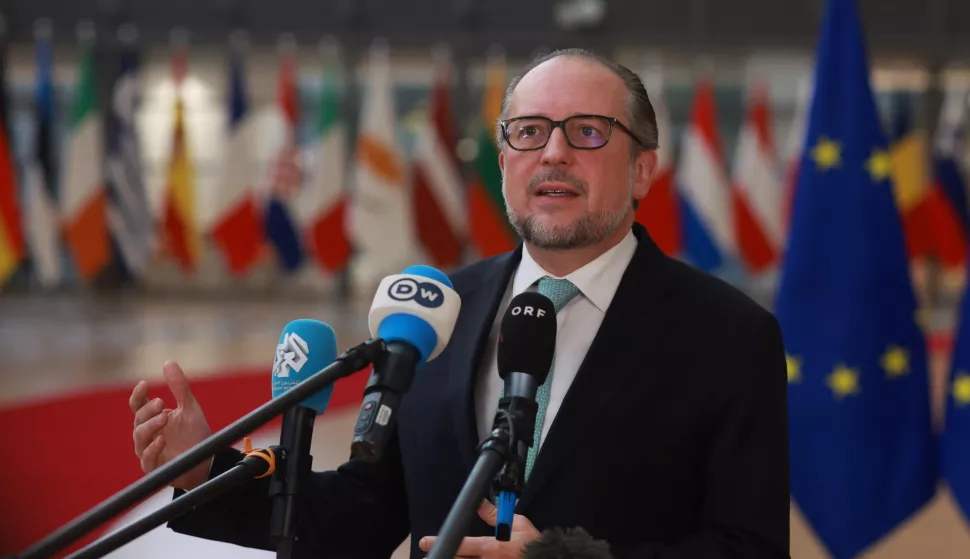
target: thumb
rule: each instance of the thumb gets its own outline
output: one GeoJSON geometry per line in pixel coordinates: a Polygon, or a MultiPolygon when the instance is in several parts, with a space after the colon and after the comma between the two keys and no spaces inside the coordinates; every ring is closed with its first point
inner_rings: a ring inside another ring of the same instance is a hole
{"type": "Polygon", "coordinates": [[[497,522],[497,507],[486,499],[484,499],[478,509],[478,513],[480,517],[484,521],[491,526],[495,526],[497,522]]]}
{"type": "Polygon", "coordinates": [[[163,372],[170,390],[175,398],[178,407],[184,408],[196,406],[196,402],[190,388],[188,380],[185,374],[177,363],[168,360],[163,366],[163,372]]]}

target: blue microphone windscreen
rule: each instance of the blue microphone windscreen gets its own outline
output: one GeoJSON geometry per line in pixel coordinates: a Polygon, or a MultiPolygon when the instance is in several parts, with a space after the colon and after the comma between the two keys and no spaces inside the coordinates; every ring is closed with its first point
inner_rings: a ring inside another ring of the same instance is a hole
{"type": "MultiPolygon", "coordinates": [[[[387,342],[396,341],[406,342],[417,348],[421,355],[421,362],[425,362],[434,350],[438,342],[438,336],[433,326],[424,319],[414,314],[397,313],[388,316],[379,324],[377,335],[387,342]]],[[[450,288],[454,287],[447,275],[433,267],[425,265],[413,265],[403,270],[401,274],[428,278],[439,282],[450,288]]],[[[444,300],[444,295],[438,286],[429,283],[415,285],[414,289],[420,294],[430,292],[432,297],[429,301],[420,304],[427,306],[435,306],[444,300]]],[[[420,295],[416,300],[424,300],[420,295]]]]}
{"type": "MultiPolygon", "coordinates": [[[[280,336],[275,355],[272,373],[272,395],[274,399],[301,382],[333,363],[337,356],[337,344],[335,332],[330,326],[320,321],[309,319],[298,319],[287,324],[280,336]]],[[[300,405],[313,409],[318,415],[324,413],[332,394],[333,384],[305,399],[300,405]]]]}

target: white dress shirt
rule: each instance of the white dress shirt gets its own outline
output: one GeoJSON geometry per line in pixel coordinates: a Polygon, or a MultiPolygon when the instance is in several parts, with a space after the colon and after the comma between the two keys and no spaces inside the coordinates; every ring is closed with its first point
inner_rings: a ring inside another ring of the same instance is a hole
{"type": "Polygon", "coordinates": [[[513,297],[529,289],[544,276],[570,280],[581,292],[557,313],[558,328],[548,405],[541,435],[540,446],[544,442],[558,410],[599,328],[621,280],[637,248],[637,240],[631,231],[615,246],[591,262],[562,278],[547,272],[532,258],[527,248],[523,248],[521,261],[511,280],[495,317],[476,382],[476,407],[479,441],[484,440],[491,432],[495,413],[503,386],[497,367],[497,341],[501,322],[510,301],[513,297]]]}

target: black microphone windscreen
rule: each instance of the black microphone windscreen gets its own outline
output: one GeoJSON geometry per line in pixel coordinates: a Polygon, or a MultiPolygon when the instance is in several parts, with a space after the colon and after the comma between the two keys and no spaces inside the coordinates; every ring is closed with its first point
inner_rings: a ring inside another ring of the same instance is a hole
{"type": "Polygon", "coordinates": [[[527,544],[523,550],[522,559],[613,559],[608,542],[601,540],[596,540],[582,528],[577,527],[565,530],[558,528],[551,528],[543,531],[539,538],[527,544]]]}
{"type": "Polygon", "coordinates": [[[524,292],[512,298],[501,324],[497,352],[497,363],[500,376],[505,379],[509,373],[518,372],[535,376],[537,385],[544,383],[552,365],[555,350],[557,327],[555,306],[549,298],[536,292],[524,292]]]}

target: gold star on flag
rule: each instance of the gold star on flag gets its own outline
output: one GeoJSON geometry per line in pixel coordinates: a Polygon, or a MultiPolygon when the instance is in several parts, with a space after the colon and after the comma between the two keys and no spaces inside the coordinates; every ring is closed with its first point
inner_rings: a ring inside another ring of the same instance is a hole
{"type": "Polygon", "coordinates": [[[889,178],[892,168],[892,163],[890,155],[886,150],[873,150],[872,156],[866,161],[866,167],[874,182],[879,182],[889,178]]]}
{"type": "Polygon", "coordinates": [[[957,407],[961,407],[970,405],[970,376],[965,372],[960,372],[956,374],[952,389],[954,401],[957,407]]]}
{"type": "Polygon", "coordinates": [[[860,392],[859,381],[859,374],[857,370],[840,364],[830,373],[826,379],[827,384],[833,392],[836,397],[840,399],[846,396],[856,394],[860,392]]]}
{"type": "Polygon", "coordinates": [[[819,170],[826,170],[839,164],[841,153],[841,149],[839,144],[823,136],[812,149],[812,157],[816,164],[819,170]]]}
{"type": "Polygon", "coordinates": [[[790,356],[786,354],[787,373],[788,383],[796,383],[801,381],[801,360],[798,358],[790,356]]]}
{"type": "Polygon", "coordinates": [[[900,347],[893,345],[888,348],[881,358],[881,365],[889,377],[893,378],[901,376],[909,372],[909,356],[908,351],[900,347]]]}

